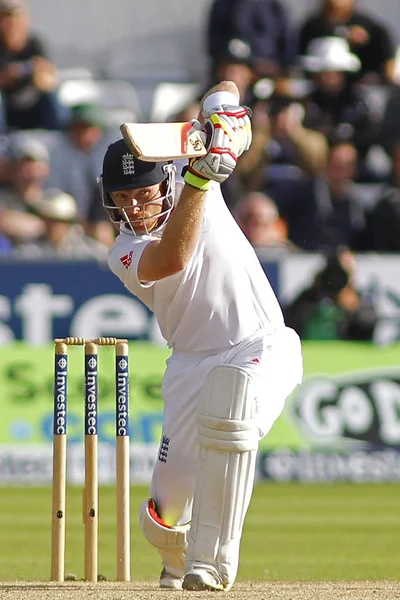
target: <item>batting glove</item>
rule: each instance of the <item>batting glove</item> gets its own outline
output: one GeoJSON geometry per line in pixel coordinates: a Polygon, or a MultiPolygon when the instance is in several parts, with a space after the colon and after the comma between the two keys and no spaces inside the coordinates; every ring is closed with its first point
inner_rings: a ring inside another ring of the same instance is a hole
{"type": "MultiPolygon", "coordinates": [[[[234,149],[236,156],[239,157],[250,147],[252,139],[252,134],[250,116],[251,118],[251,110],[245,106],[224,105],[214,108],[210,111],[204,111],[203,114],[206,130],[212,125],[216,128],[222,127],[230,136],[233,135],[234,149]]],[[[214,141],[211,138],[211,143],[214,141]]]]}
{"type": "MultiPolygon", "coordinates": [[[[191,160],[184,176],[185,181],[191,185],[200,189],[208,189],[211,181],[222,183],[231,175],[237,163],[239,156],[250,147],[252,136],[251,132],[250,111],[245,107],[224,105],[203,113],[205,128],[205,143],[208,153],[203,157],[191,160]]],[[[199,129],[202,125],[197,121],[192,121],[193,126],[199,129]]]]}

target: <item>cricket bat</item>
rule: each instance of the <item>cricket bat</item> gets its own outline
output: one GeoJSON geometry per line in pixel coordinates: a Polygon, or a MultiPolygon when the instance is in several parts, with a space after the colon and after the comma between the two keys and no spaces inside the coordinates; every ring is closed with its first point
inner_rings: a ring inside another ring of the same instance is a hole
{"type": "Polygon", "coordinates": [[[184,158],[188,158],[204,156],[207,152],[200,132],[193,128],[192,124],[188,122],[170,122],[166,123],[124,123],[120,126],[120,130],[128,146],[135,157],[147,162],[166,161],[184,158]]]}

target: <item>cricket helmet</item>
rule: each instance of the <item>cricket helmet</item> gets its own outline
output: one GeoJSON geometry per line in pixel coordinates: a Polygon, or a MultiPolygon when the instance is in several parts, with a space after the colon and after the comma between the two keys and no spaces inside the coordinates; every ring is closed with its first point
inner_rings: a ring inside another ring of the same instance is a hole
{"type": "MultiPolygon", "coordinates": [[[[156,199],[162,202],[162,209],[158,216],[158,224],[151,231],[158,231],[168,218],[174,206],[175,194],[175,166],[167,162],[146,162],[138,159],[131,152],[124,139],[120,139],[109,146],[104,156],[102,173],[99,180],[103,204],[110,216],[111,221],[120,229],[121,224],[126,224],[124,231],[135,234],[135,226],[144,225],[146,232],[150,233],[147,229],[147,222],[150,218],[142,217],[133,220],[129,218],[124,207],[117,207],[113,201],[111,193],[116,191],[142,188],[161,183],[164,195],[156,199]]],[[[154,199],[150,201],[144,205],[154,202],[154,199]]]]}

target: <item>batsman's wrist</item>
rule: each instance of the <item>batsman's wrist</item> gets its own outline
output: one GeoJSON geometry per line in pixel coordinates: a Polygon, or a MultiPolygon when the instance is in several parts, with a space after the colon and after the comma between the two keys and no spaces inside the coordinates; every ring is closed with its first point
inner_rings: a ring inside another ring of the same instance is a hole
{"type": "Polygon", "coordinates": [[[194,187],[203,191],[205,191],[209,189],[211,185],[212,181],[195,175],[188,170],[187,169],[184,175],[184,181],[193,187],[194,187]]]}
{"type": "Polygon", "coordinates": [[[205,111],[213,110],[215,107],[224,105],[239,106],[239,101],[237,97],[232,92],[224,91],[215,92],[206,97],[203,103],[202,109],[205,111]]]}

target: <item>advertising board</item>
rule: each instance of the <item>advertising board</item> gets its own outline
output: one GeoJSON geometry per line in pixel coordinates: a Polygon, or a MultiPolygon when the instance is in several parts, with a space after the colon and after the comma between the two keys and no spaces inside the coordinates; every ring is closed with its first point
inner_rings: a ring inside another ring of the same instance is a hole
{"type": "MultiPolygon", "coordinates": [[[[93,262],[72,262],[56,261],[45,263],[0,260],[0,347],[19,339],[36,346],[49,343],[56,337],[74,336],[92,338],[103,336],[126,337],[131,340],[146,340],[165,345],[154,317],[142,303],[131,295],[105,264],[93,262]]],[[[372,298],[379,317],[375,338],[376,343],[386,344],[400,339],[400,256],[363,255],[358,257],[355,282],[360,292],[372,298]]],[[[312,254],[289,255],[276,260],[266,253],[259,252],[259,256],[262,266],[282,304],[288,303],[306,286],[310,284],[316,272],[322,264],[322,257],[312,254]]]]}
{"type": "MultiPolygon", "coordinates": [[[[400,348],[397,343],[383,348],[372,345],[334,342],[305,342],[303,346],[305,371],[304,380],[287,401],[283,412],[268,435],[260,443],[258,476],[269,480],[332,481],[339,480],[362,481],[400,480],[400,348]]],[[[53,408],[53,368],[54,357],[52,345],[34,349],[26,344],[17,342],[0,349],[0,384],[2,391],[2,418],[0,422],[0,482],[19,481],[29,482],[50,481],[53,408]]],[[[161,434],[163,403],[161,395],[161,382],[169,349],[158,345],[139,341],[130,343],[130,427],[133,481],[148,481],[157,455],[161,434]]],[[[115,473],[113,469],[115,448],[115,415],[114,350],[106,347],[99,352],[99,398],[98,431],[100,446],[100,476],[103,482],[112,482],[115,473]]],[[[84,359],[82,346],[69,351],[68,403],[67,420],[70,481],[79,482],[83,477],[83,373],[84,359]]]]}

